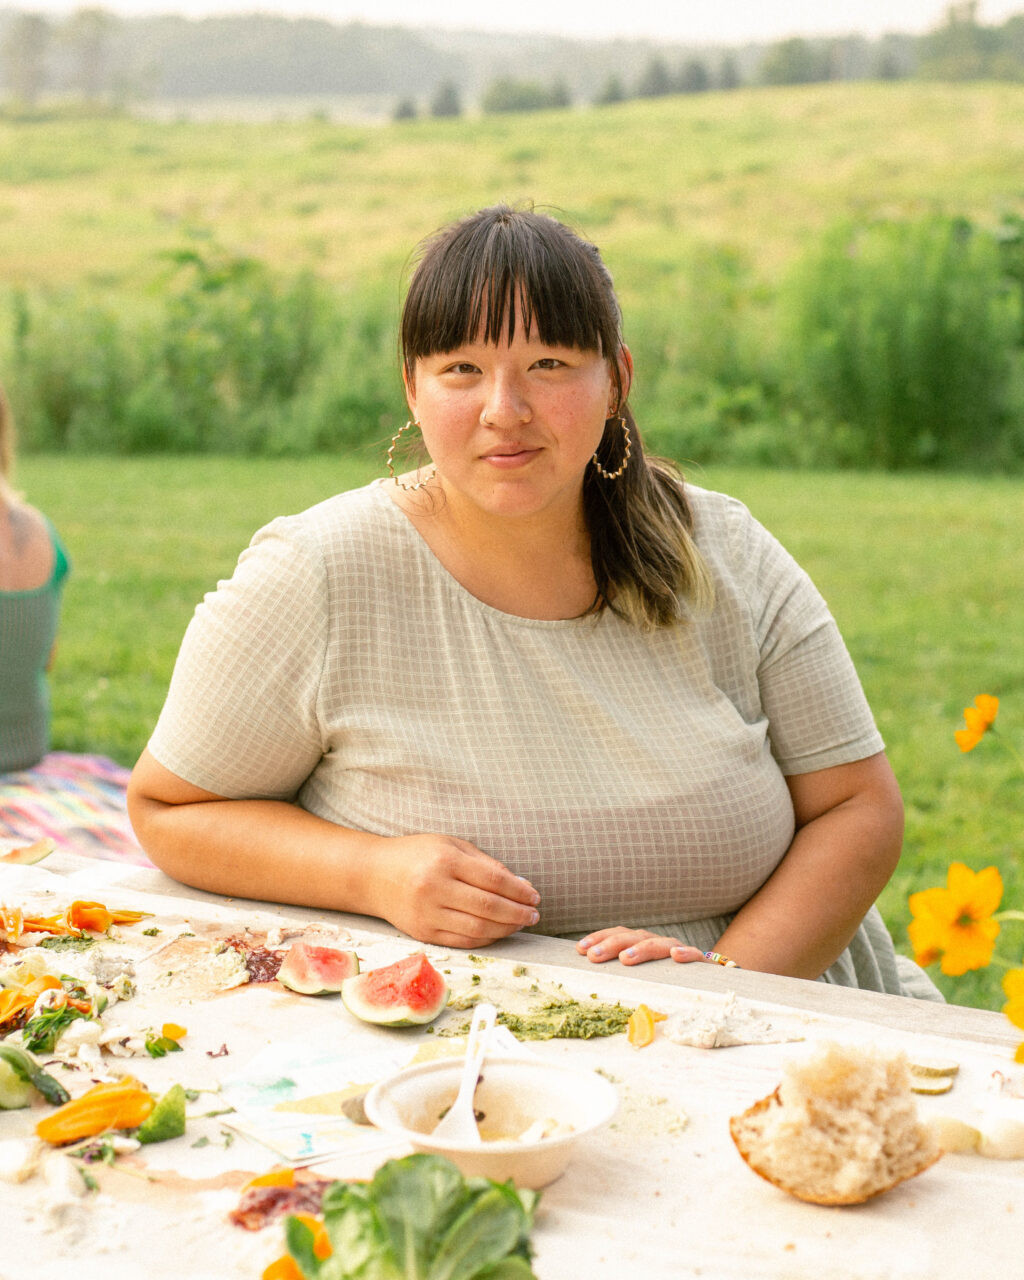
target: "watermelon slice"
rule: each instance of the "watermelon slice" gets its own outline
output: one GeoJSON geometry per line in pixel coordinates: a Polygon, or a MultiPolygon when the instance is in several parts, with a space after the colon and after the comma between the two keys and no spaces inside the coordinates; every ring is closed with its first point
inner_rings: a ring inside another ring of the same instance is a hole
{"type": "Polygon", "coordinates": [[[8,864],[23,865],[31,865],[37,863],[47,857],[54,851],[55,843],[52,839],[44,838],[29,846],[14,849],[0,856],[0,861],[8,864]]]}
{"type": "Polygon", "coordinates": [[[348,978],[341,986],[342,999],[350,1012],[363,1021],[390,1026],[420,1025],[431,1022],[446,1008],[448,987],[440,973],[432,966],[424,953],[418,953],[396,963],[348,978]]]}
{"type": "Polygon", "coordinates": [[[359,973],[359,961],[355,952],[345,951],[298,942],[292,945],[284,957],[277,975],[277,980],[291,991],[306,995],[319,995],[339,992],[344,981],[359,973]]]}

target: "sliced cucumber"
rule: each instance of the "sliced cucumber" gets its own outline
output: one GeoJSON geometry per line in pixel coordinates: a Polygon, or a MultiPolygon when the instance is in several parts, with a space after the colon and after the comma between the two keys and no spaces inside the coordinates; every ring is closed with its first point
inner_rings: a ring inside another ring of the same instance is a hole
{"type": "MultiPolygon", "coordinates": [[[[31,1091],[34,1087],[51,1105],[61,1105],[69,1100],[69,1093],[56,1079],[42,1068],[30,1052],[18,1046],[6,1043],[0,1043],[0,1066],[8,1071],[29,1090],[28,1099],[31,1099],[31,1091]]],[[[0,1106],[11,1109],[28,1105],[28,1100],[13,1105],[0,1101],[0,1106]]]]}
{"type": "Polygon", "coordinates": [[[23,1079],[13,1067],[5,1059],[0,1059],[0,1109],[7,1110],[20,1109],[29,1106],[34,1091],[32,1085],[23,1079]]]}

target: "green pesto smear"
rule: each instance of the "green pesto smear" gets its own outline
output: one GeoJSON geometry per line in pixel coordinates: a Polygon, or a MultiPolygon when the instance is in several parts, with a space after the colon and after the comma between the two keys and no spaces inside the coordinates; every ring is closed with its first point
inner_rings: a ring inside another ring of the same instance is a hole
{"type": "MultiPolygon", "coordinates": [[[[632,1009],[620,1005],[585,1004],[573,999],[550,1001],[527,1013],[499,1012],[497,1021],[507,1027],[519,1040],[586,1039],[608,1036],[625,1031],[632,1009]]],[[[453,1029],[447,1033],[457,1035],[466,1032],[453,1029]]]]}
{"type": "Polygon", "coordinates": [[[519,1040],[545,1040],[554,1038],[573,1039],[587,1039],[613,1035],[624,1031],[633,1010],[620,1005],[584,1004],[572,999],[549,1001],[536,1010],[524,1015],[502,1012],[498,1016],[498,1021],[507,1027],[519,1040]]]}

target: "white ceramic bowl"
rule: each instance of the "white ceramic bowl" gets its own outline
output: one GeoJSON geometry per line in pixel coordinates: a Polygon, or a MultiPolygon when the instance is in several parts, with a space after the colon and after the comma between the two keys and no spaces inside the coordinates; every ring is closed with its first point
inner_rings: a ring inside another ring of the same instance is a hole
{"type": "Polygon", "coordinates": [[[467,1176],[485,1176],[501,1182],[510,1178],[520,1187],[536,1189],[551,1183],[565,1171],[579,1138],[607,1123],[617,1110],[618,1096],[610,1082],[593,1071],[576,1069],[528,1058],[497,1056],[486,1059],[474,1100],[477,1111],[484,1114],[479,1126],[485,1141],[476,1147],[432,1139],[432,1130],[457,1094],[462,1066],[462,1058],[430,1062],[407,1069],[371,1088],[364,1102],[367,1117],[380,1129],[406,1140],[415,1150],[445,1155],[467,1176]],[[524,1142],[516,1139],[537,1121],[556,1120],[561,1130],[549,1137],[524,1142]]]}

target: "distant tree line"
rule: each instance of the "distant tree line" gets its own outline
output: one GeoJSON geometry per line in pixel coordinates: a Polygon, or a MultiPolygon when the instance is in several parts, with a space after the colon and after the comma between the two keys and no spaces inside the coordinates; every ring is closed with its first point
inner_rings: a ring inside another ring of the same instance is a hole
{"type": "Polygon", "coordinates": [[[59,20],[30,10],[0,9],[0,95],[18,108],[33,108],[46,96],[61,95],[89,103],[233,97],[393,95],[393,118],[460,116],[468,108],[490,113],[551,109],[584,102],[603,105],[631,99],[728,90],[750,84],[783,85],[839,80],[895,79],[913,76],[946,80],[999,79],[1024,80],[1024,11],[990,27],[979,22],[977,0],[951,3],[938,27],[924,35],[889,34],[873,41],[859,35],[830,39],[793,38],[766,45],[697,51],[625,41],[584,42],[524,36],[491,37],[486,33],[444,33],[313,19],[290,19],[259,13],[192,20],[174,16],[125,19],[101,7],[80,7],[59,20]]]}

